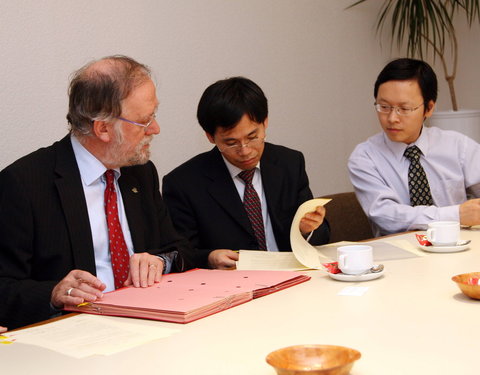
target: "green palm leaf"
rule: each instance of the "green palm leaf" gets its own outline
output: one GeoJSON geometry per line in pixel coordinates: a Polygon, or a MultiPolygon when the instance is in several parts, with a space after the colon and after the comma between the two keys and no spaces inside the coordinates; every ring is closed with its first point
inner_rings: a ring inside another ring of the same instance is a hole
{"type": "MultiPolygon", "coordinates": [[[[456,98],[453,85],[453,81],[456,75],[457,60],[458,54],[454,23],[454,18],[457,13],[464,13],[470,26],[476,21],[480,21],[480,0],[384,0],[377,17],[376,26],[376,34],[383,34],[384,28],[390,28],[390,38],[392,42],[396,42],[398,49],[405,47],[408,56],[424,59],[432,52],[434,58],[440,58],[445,73],[445,77],[449,84],[453,109],[457,110],[456,98]],[[453,57],[453,65],[451,73],[448,72],[445,56],[448,45],[453,57]]],[[[346,8],[348,9],[356,6],[368,0],[358,0],[346,8]]]]}

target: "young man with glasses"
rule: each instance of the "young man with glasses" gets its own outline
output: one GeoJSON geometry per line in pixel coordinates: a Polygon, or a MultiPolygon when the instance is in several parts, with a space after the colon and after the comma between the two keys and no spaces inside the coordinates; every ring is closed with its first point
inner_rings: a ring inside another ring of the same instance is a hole
{"type": "MultiPolygon", "coordinates": [[[[248,249],[258,249],[272,251],[291,251],[289,236],[291,223],[299,205],[312,198],[306,173],[304,157],[300,152],[265,142],[268,123],[268,110],[267,99],[259,86],[247,78],[236,77],[215,82],[205,90],[198,105],[197,118],[208,139],[215,147],[210,151],[196,156],[166,175],[163,180],[163,194],[174,224],[179,232],[188,238],[196,250],[197,267],[233,268],[239,255],[231,250],[248,249]]],[[[314,244],[328,243],[329,227],[324,219],[325,209],[319,206],[315,211],[307,214],[300,224],[300,231],[314,244]]]]}
{"type": "Polygon", "coordinates": [[[47,319],[59,313],[64,306],[90,302],[102,297],[103,293],[125,286],[145,287],[160,281],[162,273],[184,270],[191,267],[189,243],[175,231],[159,192],[159,182],[155,166],[149,161],[151,140],[160,130],[154,116],[158,106],[155,86],[147,67],[126,56],[111,56],[88,64],[76,72],[70,85],[69,95],[70,103],[67,118],[71,128],[70,133],[58,142],[27,155],[6,168],[0,174],[0,294],[2,298],[0,309],[0,322],[11,329],[47,319]]]}
{"type": "Polygon", "coordinates": [[[363,209],[371,221],[376,236],[416,229],[425,229],[429,222],[441,220],[455,220],[466,226],[480,224],[480,199],[467,200],[467,195],[480,198],[480,145],[463,134],[424,126],[424,121],[432,115],[437,97],[437,78],[431,67],[425,62],[413,59],[402,58],[393,61],[386,65],[379,75],[374,87],[375,108],[383,131],[357,146],[350,157],[348,165],[351,180],[363,209]]]}

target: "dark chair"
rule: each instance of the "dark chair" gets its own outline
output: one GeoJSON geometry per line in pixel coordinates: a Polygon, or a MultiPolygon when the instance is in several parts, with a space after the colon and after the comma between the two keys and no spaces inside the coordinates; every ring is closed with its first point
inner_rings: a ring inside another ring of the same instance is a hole
{"type": "Polygon", "coordinates": [[[341,241],[358,241],[373,238],[372,230],[368,219],[358,201],[354,192],[347,192],[327,195],[320,198],[328,198],[333,199],[326,206],[326,217],[330,225],[331,234],[330,239],[330,243],[341,241]]]}

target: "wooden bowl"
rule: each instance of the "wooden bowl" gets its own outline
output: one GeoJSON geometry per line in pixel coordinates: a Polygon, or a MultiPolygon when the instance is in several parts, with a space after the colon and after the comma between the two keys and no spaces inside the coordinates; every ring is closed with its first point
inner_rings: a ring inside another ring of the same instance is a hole
{"type": "Polygon", "coordinates": [[[480,299],[480,285],[475,285],[472,283],[472,279],[480,279],[480,272],[470,272],[472,273],[467,273],[454,276],[452,280],[457,283],[458,286],[463,293],[469,297],[473,299],[480,299]]]}
{"type": "Polygon", "coordinates": [[[266,357],[266,361],[276,369],[278,375],[300,375],[307,374],[311,375],[315,374],[322,375],[347,375],[350,371],[355,361],[359,359],[361,355],[359,351],[347,347],[328,345],[298,345],[284,348],[272,352],[266,357]]]}

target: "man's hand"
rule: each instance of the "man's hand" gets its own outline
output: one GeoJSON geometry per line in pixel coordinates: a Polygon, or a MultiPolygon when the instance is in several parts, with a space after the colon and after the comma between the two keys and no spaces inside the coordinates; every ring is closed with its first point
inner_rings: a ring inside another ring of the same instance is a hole
{"type": "Polygon", "coordinates": [[[86,302],[93,302],[103,297],[102,291],[106,288],[106,285],[93,275],[86,271],[78,270],[73,270],[53,288],[51,299],[51,303],[55,308],[60,309],[64,307],[64,305],[77,305],[86,302]]]}
{"type": "Polygon", "coordinates": [[[125,286],[144,287],[150,286],[159,282],[162,276],[164,265],[163,260],[157,256],[145,252],[143,253],[135,253],[130,257],[129,266],[129,274],[127,279],[124,284],[125,286]]]}
{"type": "Polygon", "coordinates": [[[315,211],[307,213],[305,215],[301,220],[299,226],[300,226],[300,230],[303,236],[307,236],[310,233],[316,229],[322,224],[325,217],[326,209],[322,206],[317,206],[315,211]]]}
{"type": "Polygon", "coordinates": [[[471,226],[480,224],[480,198],[468,200],[459,206],[459,210],[460,222],[461,225],[471,226]]]}
{"type": "Polygon", "coordinates": [[[208,263],[211,268],[218,269],[235,269],[236,267],[235,261],[238,261],[240,255],[236,252],[228,249],[218,249],[211,252],[208,257],[208,263]]]}
{"type": "Polygon", "coordinates": [[[0,326],[0,333],[6,332],[7,330],[7,328],[5,327],[0,326]]]}

